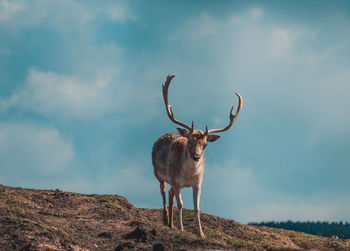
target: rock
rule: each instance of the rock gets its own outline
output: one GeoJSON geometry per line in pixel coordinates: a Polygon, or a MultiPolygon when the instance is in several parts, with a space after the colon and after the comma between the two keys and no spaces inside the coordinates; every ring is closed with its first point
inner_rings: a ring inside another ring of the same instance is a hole
{"type": "Polygon", "coordinates": [[[153,236],[157,235],[157,233],[155,229],[153,228],[151,232],[150,232],[153,236]]]}
{"type": "Polygon", "coordinates": [[[112,237],[110,233],[104,232],[102,232],[98,234],[98,237],[107,238],[111,238],[112,237]]]}
{"type": "Polygon", "coordinates": [[[115,250],[116,251],[120,251],[124,250],[131,249],[135,248],[132,244],[131,242],[127,242],[122,244],[121,244],[116,247],[115,250]]]}
{"type": "Polygon", "coordinates": [[[137,239],[135,240],[145,242],[149,239],[148,236],[147,232],[143,229],[142,229],[139,227],[138,226],[135,230],[130,233],[126,235],[125,234],[125,239],[137,239]]]}
{"type": "Polygon", "coordinates": [[[158,244],[153,245],[152,251],[164,251],[165,249],[164,245],[160,243],[156,243],[158,244]]]}

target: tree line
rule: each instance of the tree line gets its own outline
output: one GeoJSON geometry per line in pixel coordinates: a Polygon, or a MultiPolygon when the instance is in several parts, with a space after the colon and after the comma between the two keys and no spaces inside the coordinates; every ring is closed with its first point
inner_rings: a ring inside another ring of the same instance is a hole
{"type": "Polygon", "coordinates": [[[257,223],[249,223],[249,225],[264,226],[275,228],[279,228],[283,229],[290,230],[307,233],[320,236],[331,237],[337,237],[343,239],[350,239],[350,223],[341,221],[337,222],[329,222],[325,221],[321,222],[320,221],[314,222],[309,221],[305,222],[301,222],[299,221],[295,222],[290,220],[283,222],[277,222],[273,221],[257,223]]]}

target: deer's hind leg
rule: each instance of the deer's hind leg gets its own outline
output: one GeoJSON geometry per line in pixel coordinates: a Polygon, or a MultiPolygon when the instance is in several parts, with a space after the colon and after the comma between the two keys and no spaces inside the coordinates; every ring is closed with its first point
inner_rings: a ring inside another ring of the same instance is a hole
{"type": "Polygon", "coordinates": [[[160,188],[163,201],[163,216],[164,224],[167,225],[169,224],[169,215],[167,206],[166,201],[165,190],[166,192],[166,185],[164,181],[160,181],[160,188]]]}
{"type": "Polygon", "coordinates": [[[174,228],[173,219],[173,207],[174,199],[175,195],[173,191],[173,190],[172,186],[169,190],[169,226],[170,228],[174,228]]]}

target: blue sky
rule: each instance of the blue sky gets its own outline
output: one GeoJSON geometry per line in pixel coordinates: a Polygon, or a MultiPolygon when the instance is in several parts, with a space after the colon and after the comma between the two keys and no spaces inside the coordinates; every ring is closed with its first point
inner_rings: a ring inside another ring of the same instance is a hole
{"type": "MultiPolygon", "coordinates": [[[[237,103],[234,91],[240,92],[244,99],[243,109],[231,130],[221,134],[222,139],[209,145],[206,151],[206,170],[202,189],[201,206],[202,211],[242,222],[269,220],[337,220],[350,221],[350,116],[350,5],[347,1],[104,1],[19,1],[0,0],[0,183],[6,185],[47,189],[58,189],[86,193],[107,193],[125,195],[135,206],[161,208],[159,185],[153,174],[151,151],[154,141],[164,133],[177,130],[166,115],[161,92],[161,85],[169,73],[176,75],[170,90],[169,99],[179,120],[189,124],[193,119],[198,129],[221,127],[227,125],[230,106],[237,103]]],[[[183,189],[184,207],[192,208],[191,189],[183,189]]]]}

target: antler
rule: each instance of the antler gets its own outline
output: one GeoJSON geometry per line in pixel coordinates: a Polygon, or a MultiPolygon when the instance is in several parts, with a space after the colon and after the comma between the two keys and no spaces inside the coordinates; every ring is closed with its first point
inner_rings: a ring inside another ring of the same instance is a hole
{"type": "Polygon", "coordinates": [[[238,97],[239,98],[239,102],[235,115],[232,114],[234,108],[233,105],[230,111],[230,123],[225,128],[217,129],[211,129],[209,131],[207,125],[206,127],[206,131],[205,133],[206,135],[217,132],[222,132],[228,130],[232,126],[240,111],[242,106],[243,100],[241,96],[241,95],[236,92],[235,93],[238,97]]]}
{"type": "Polygon", "coordinates": [[[173,109],[172,111],[172,106],[168,104],[168,89],[172,79],[176,76],[172,75],[168,75],[166,80],[164,84],[162,85],[163,89],[163,96],[167,112],[168,116],[170,119],[170,120],[179,125],[187,129],[191,132],[193,132],[194,124],[193,120],[192,123],[192,127],[189,126],[175,119],[173,109]]]}

